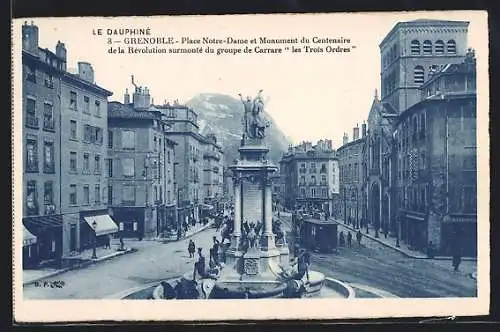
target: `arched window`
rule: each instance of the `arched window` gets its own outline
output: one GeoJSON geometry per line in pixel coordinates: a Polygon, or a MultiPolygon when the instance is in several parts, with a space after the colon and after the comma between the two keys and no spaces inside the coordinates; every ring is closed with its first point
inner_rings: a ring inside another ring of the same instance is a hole
{"type": "Polygon", "coordinates": [[[441,40],[437,40],[435,43],[435,53],[440,55],[443,54],[444,54],[444,42],[441,40]]]}
{"type": "Polygon", "coordinates": [[[424,82],[424,68],[421,66],[416,66],[414,69],[414,83],[419,84],[425,83],[424,82]]]}
{"type": "Polygon", "coordinates": [[[432,42],[429,40],[425,40],[423,43],[423,53],[424,55],[428,55],[432,54],[432,42]]]}
{"type": "Polygon", "coordinates": [[[420,54],[420,42],[418,40],[415,40],[411,41],[411,53],[412,55],[416,55],[420,54]]]}
{"type": "Polygon", "coordinates": [[[456,53],[456,42],[453,40],[449,40],[447,43],[447,53],[454,54],[456,53]]]}

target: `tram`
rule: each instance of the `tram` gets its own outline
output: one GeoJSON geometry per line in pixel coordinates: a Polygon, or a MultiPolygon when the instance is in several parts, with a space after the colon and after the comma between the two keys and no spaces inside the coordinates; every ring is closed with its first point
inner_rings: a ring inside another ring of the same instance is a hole
{"type": "Polygon", "coordinates": [[[295,236],[295,243],[302,247],[307,248],[313,251],[324,253],[330,253],[335,251],[337,247],[337,222],[330,220],[325,220],[307,215],[294,215],[292,219],[293,221],[293,229],[295,236]]]}

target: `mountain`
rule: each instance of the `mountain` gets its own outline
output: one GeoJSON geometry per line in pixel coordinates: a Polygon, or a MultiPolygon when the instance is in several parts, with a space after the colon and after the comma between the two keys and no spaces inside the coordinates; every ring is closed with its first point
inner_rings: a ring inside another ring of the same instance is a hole
{"type": "MultiPolygon", "coordinates": [[[[240,100],[229,95],[206,93],[201,93],[190,99],[186,104],[194,109],[198,115],[198,122],[201,134],[212,133],[216,135],[219,143],[223,148],[225,161],[226,166],[231,164],[235,158],[239,158],[238,147],[239,149],[242,132],[242,118],[244,111],[243,106],[240,100]]],[[[271,124],[266,130],[266,144],[269,149],[269,158],[274,164],[278,165],[282,155],[288,148],[290,142],[284,134],[280,130],[269,114],[265,112],[266,118],[270,120],[271,124]]]]}

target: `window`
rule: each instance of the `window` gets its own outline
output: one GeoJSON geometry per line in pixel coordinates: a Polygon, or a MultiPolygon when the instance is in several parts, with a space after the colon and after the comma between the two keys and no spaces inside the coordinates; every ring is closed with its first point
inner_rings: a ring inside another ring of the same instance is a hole
{"type": "Polygon", "coordinates": [[[447,53],[451,54],[455,54],[456,52],[456,42],[453,40],[449,40],[447,43],[447,53]]]}
{"type": "Polygon", "coordinates": [[[113,187],[110,185],[109,184],[107,188],[108,192],[107,198],[108,202],[108,205],[112,205],[113,203],[113,187]]]}
{"type": "Polygon", "coordinates": [[[89,205],[90,203],[90,198],[89,187],[88,185],[84,185],[83,188],[83,204],[85,205],[89,205]]]}
{"type": "Polygon", "coordinates": [[[122,203],[133,205],[135,204],[135,186],[129,185],[124,185],[122,188],[122,203]]]}
{"type": "Polygon", "coordinates": [[[154,135],[153,140],[154,151],[158,151],[157,137],[155,136],[154,135]]]}
{"type": "Polygon", "coordinates": [[[73,172],[77,172],[77,153],[75,152],[70,152],[70,171],[73,172]]]}
{"type": "Polygon", "coordinates": [[[38,207],[37,190],[37,186],[36,181],[31,180],[27,182],[26,201],[27,215],[37,215],[38,213],[38,207]]]}
{"type": "Polygon", "coordinates": [[[113,132],[112,130],[108,130],[108,148],[113,148],[113,132]]]}
{"type": "Polygon", "coordinates": [[[107,159],[106,162],[107,174],[109,178],[113,177],[113,159],[107,159]]]}
{"type": "Polygon", "coordinates": [[[25,67],[27,74],[26,80],[32,82],[32,83],[36,83],[36,70],[33,68],[29,66],[27,66],[25,67]]]}
{"type": "Polygon", "coordinates": [[[90,168],[89,155],[88,153],[84,153],[83,156],[83,171],[84,173],[88,173],[90,172],[90,168]]]}
{"type": "Polygon", "coordinates": [[[74,120],[70,120],[70,139],[76,140],[77,138],[77,122],[74,120]]]}
{"type": "Polygon", "coordinates": [[[55,127],[55,124],[53,112],[53,108],[52,104],[45,102],[44,105],[44,115],[43,128],[46,130],[53,131],[55,127]]]}
{"type": "Polygon", "coordinates": [[[122,168],[123,176],[132,177],[135,175],[135,160],[132,158],[125,158],[123,159],[122,160],[122,164],[123,170],[122,168]]]}
{"type": "Polygon", "coordinates": [[[26,101],[26,126],[29,127],[33,128],[38,129],[38,119],[36,113],[36,103],[35,99],[29,98],[27,98],[26,101]]]}
{"type": "Polygon", "coordinates": [[[300,188],[300,193],[301,197],[305,197],[305,188],[300,188]]]}
{"type": "Polygon", "coordinates": [[[95,157],[94,170],[94,174],[101,174],[101,159],[99,155],[96,155],[95,157]]]}
{"type": "Polygon", "coordinates": [[[425,40],[423,43],[423,54],[426,55],[431,55],[432,53],[432,42],[429,40],[425,40]]]}
{"type": "Polygon", "coordinates": [[[310,172],[312,173],[316,173],[316,163],[310,163],[310,172]]]}
{"type": "Polygon", "coordinates": [[[29,172],[38,172],[38,149],[37,140],[34,138],[29,138],[27,139],[26,150],[26,171],[29,172]]]}
{"type": "Polygon", "coordinates": [[[100,186],[101,185],[97,184],[95,186],[95,193],[94,198],[95,204],[99,204],[101,203],[101,199],[100,186]]]}
{"type": "Polygon", "coordinates": [[[300,183],[298,184],[302,185],[305,185],[305,176],[301,176],[300,179],[300,183]]]}
{"type": "Polygon", "coordinates": [[[321,178],[321,185],[325,185],[327,184],[326,175],[322,175],[321,178]]]}
{"type": "Polygon", "coordinates": [[[101,128],[88,125],[84,125],[84,141],[89,143],[102,144],[103,140],[102,130],[101,128]]]}
{"type": "Polygon", "coordinates": [[[69,203],[71,205],[77,205],[77,188],[75,184],[71,184],[70,186],[69,203]]]}
{"type": "Polygon", "coordinates": [[[95,114],[96,116],[100,116],[101,112],[101,105],[99,100],[96,100],[95,103],[95,114]]]}
{"type": "Polygon", "coordinates": [[[69,105],[70,109],[77,110],[77,93],[73,91],[70,91],[70,103],[69,105]]]}
{"type": "Polygon", "coordinates": [[[323,163],[321,165],[320,173],[326,173],[327,169],[326,170],[326,165],[327,164],[323,163]]]}
{"type": "Polygon", "coordinates": [[[53,188],[53,181],[46,181],[44,184],[44,198],[45,214],[48,215],[55,213],[54,199],[53,188]]]}
{"type": "Polygon", "coordinates": [[[411,43],[411,54],[414,55],[419,55],[420,53],[420,42],[417,40],[413,40],[411,43]]]}
{"type": "Polygon", "coordinates": [[[437,40],[435,43],[435,53],[439,55],[440,55],[444,54],[444,42],[441,40],[437,40]]]}
{"type": "Polygon", "coordinates": [[[311,188],[311,197],[314,197],[312,198],[316,197],[316,192],[315,188],[311,188]]]}
{"type": "Polygon", "coordinates": [[[414,69],[414,83],[419,84],[423,84],[424,82],[424,68],[421,66],[416,66],[414,69]]]}
{"type": "Polygon", "coordinates": [[[83,100],[84,102],[83,112],[86,113],[90,113],[90,98],[88,96],[84,96],[83,100]]]}
{"type": "Polygon", "coordinates": [[[327,189],[326,188],[322,188],[322,197],[327,197],[327,189]]]}
{"type": "Polygon", "coordinates": [[[49,88],[52,89],[54,88],[54,85],[53,76],[49,74],[47,74],[44,81],[44,85],[49,88]]]}
{"type": "Polygon", "coordinates": [[[125,130],[123,131],[122,132],[122,145],[123,149],[134,149],[135,147],[135,131],[125,130]]]}
{"type": "Polygon", "coordinates": [[[169,150],[167,153],[167,162],[170,163],[171,163],[170,152],[169,150]]]}
{"type": "Polygon", "coordinates": [[[44,173],[48,173],[52,174],[55,173],[55,165],[54,150],[54,146],[53,142],[46,142],[48,141],[44,142],[44,173]]]}

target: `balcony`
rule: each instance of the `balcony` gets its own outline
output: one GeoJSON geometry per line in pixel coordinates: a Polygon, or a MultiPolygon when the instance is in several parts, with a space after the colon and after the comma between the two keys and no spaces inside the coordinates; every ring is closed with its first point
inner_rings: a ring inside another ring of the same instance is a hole
{"type": "Polygon", "coordinates": [[[38,117],[29,115],[25,117],[25,126],[31,128],[35,129],[39,129],[39,121],[38,117]]]}
{"type": "Polygon", "coordinates": [[[26,212],[28,216],[38,215],[39,213],[39,208],[37,203],[32,203],[28,202],[26,208],[26,212]]]}
{"type": "Polygon", "coordinates": [[[50,118],[44,118],[43,127],[44,130],[48,131],[55,132],[55,123],[54,119],[50,118]]]}
{"type": "Polygon", "coordinates": [[[44,163],[43,170],[44,173],[49,174],[54,174],[55,172],[55,164],[53,160],[52,162],[48,163],[44,163]]]}
{"type": "Polygon", "coordinates": [[[47,215],[51,215],[55,214],[56,210],[56,208],[54,204],[52,203],[48,204],[45,204],[44,214],[47,215]]]}

